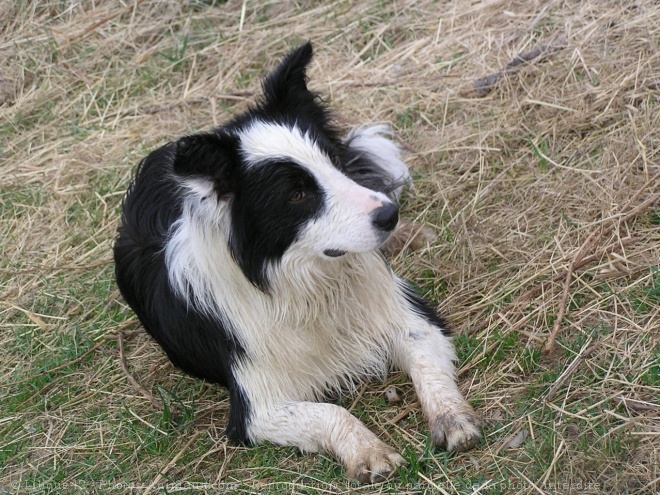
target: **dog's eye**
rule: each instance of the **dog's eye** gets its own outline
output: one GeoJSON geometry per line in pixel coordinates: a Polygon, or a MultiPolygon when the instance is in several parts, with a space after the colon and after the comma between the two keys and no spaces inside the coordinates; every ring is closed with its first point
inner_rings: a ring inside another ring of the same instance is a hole
{"type": "Polygon", "coordinates": [[[341,169],[341,160],[339,156],[340,155],[333,155],[331,158],[331,160],[333,164],[336,168],[341,169]]]}
{"type": "Polygon", "coordinates": [[[295,190],[297,191],[294,191],[290,198],[290,201],[295,203],[301,201],[306,195],[304,191],[300,190],[295,190]]]}

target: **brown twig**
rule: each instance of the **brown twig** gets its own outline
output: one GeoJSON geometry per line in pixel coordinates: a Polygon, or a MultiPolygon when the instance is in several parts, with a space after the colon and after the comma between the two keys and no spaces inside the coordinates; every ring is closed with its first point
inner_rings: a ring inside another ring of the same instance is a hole
{"type": "Polygon", "coordinates": [[[564,319],[569,295],[569,291],[574,269],[575,259],[570,262],[570,264],[565,277],[562,296],[560,303],[559,310],[554,323],[552,330],[544,348],[544,352],[551,355],[555,349],[555,344],[557,336],[561,327],[561,323],[564,319]]]}
{"type": "MultiPolygon", "coordinates": [[[[523,302],[531,298],[551,285],[565,278],[569,270],[561,272],[553,278],[542,283],[525,292],[514,301],[494,315],[501,318],[506,314],[517,307],[523,302]]],[[[573,270],[574,272],[593,262],[601,259],[604,255],[609,254],[621,247],[626,247],[634,241],[632,237],[627,237],[616,242],[592,255],[586,257],[574,265],[573,270]]],[[[485,329],[493,322],[489,320],[485,321],[467,331],[468,334],[473,334],[485,329]]]]}
{"type": "Polygon", "coordinates": [[[544,348],[544,352],[550,354],[554,352],[557,335],[558,335],[565,315],[569,294],[570,287],[575,265],[581,261],[587,253],[605,237],[611,233],[621,222],[630,218],[638,214],[657,202],[660,197],[660,195],[652,195],[639,205],[631,210],[631,206],[641,195],[644,190],[650,185],[657,180],[659,176],[655,175],[644,184],[630,199],[623,207],[619,216],[613,218],[610,226],[604,229],[600,228],[593,231],[587,239],[571,262],[567,271],[564,282],[562,298],[560,302],[559,310],[553,326],[553,329],[544,348]],[[618,219],[618,222],[613,220],[618,219]]]}
{"type": "Polygon", "coordinates": [[[493,455],[498,456],[502,450],[506,449],[511,443],[519,434],[522,430],[523,426],[522,425],[522,421],[519,421],[520,424],[516,427],[510,435],[506,437],[504,441],[497,447],[493,455]]]}
{"type": "Polygon", "coordinates": [[[590,355],[596,349],[597,345],[595,344],[590,346],[577,356],[555,382],[543,399],[544,402],[549,402],[566,381],[576,370],[581,362],[590,355]]]}
{"type": "Polygon", "coordinates": [[[350,412],[354,410],[358,403],[361,399],[365,392],[369,384],[367,381],[362,387],[350,406],[347,410],[350,412]]]}
{"type": "Polygon", "coordinates": [[[632,399],[621,397],[614,397],[614,399],[624,405],[624,406],[637,412],[655,412],[660,411],[660,405],[651,403],[648,403],[632,399]]]}
{"type": "Polygon", "coordinates": [[[540,57],[563,48],[563,46],[553,45],[544,45],[530,51],[519,54],[500,71],[478,79],[474,82],[473,89],[465,93],[475,92],[477,97],[483,97],[488,95],[504,77],[515,74],[526,64],[540,57]]]}
{"type": "Polygon", "coordinates": [[[391,424],[396,424],[408,416],[412,412],[417,409],[421,408],[419,401],[416,400],[408,406],[390,421],[391,424]]]}
{"type": "Polygon", "coordinates": [[[163,411],[164,407],[162,403],[156,399],[154,395],[149,391],[134,378],[129,371],[128,368],[124,351],[124,344],[123,346],[124,338],[123,333],[119,333],[117,338],[119,351],[120,366],[125,375],[134,388],[136,389],[156,407],[159,411],[163,411]]]}
{"type": "Polygon", "coordinates": [[[583,244],[578,253],[571,261],[564,280],[563,291],[558,313],[554,323],[553,328],[544,348],[544,352],[550,354],[554,353],[556,339],[565,315],[569,294],[570,287],[575,267],[584,257],[587,251],[595,244],[597,239],[600,240],[606,233],[597,230],[593,232],[583,244]]]}
{"type": "Polygon", "coordinates": [[[131,332],[124,332],[124,330],[136,325],[140,323],[137,321],[131,321],[119,328],[118,333],[108,334],[103,340],[99,342],[90,349],[77,358],[38,374],[18,381],[3,385],[0,384],[0,388],[7,388],[23,384],[27,382],[44,376],[56,372],[69,366],[76,365],[105,344],[109,340],[113,340],[118,338],[118,335],[124,335],[124,338],[131,339],[136,335],[143,332],[143,330],[138,330],[131,332]]]}

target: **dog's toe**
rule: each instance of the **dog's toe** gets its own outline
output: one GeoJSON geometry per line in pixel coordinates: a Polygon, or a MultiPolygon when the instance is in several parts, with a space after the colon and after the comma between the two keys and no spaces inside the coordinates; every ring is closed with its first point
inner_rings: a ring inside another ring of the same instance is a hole
{"type": "Polygon", "coordinates": [[[376,448],[366,449],[362,454],[360,459],[354,468],[349,468],[349,473],[351,477],[361,483],[381,483],[393,476],[398,468],[408,465],[405,459],[393,449],[384,444],[376,448]]]}
{"type": "Polygon", "coordinates": [[[481,436],[480,429],[481,423],[477,415],[472,408],[466,403],[463,407],[439,415],[432,421],[431,428],[431,438],[434,445],[445,450],[450,451],[462,452],[472,449],[479,443],[481,436]]]}

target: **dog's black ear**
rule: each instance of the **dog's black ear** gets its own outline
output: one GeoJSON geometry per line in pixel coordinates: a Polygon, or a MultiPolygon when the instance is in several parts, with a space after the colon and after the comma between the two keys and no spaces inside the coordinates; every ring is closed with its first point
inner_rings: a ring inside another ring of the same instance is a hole
{"type": "Polygon", "coordinates": [[[216,193],[220,196],[232,192],[233,173],[238,153],[238,140],[233,136],[226,134],[207,133],[187,136],[179,139],[175,144],[175,153],[173,161],[173,172],[181,177],[190,179],[199,178],[213,181],[216,193]]]}
{"type": "Polygon", "coordinates": [[[268,75],[263,84],[264,94],[267,102],[273,103],[285,101],[289,95],[298,95],[307,91],[307,82],[306,69],[312,58],[313,54],[312,43],[308,42],[291,51],[273,72],[268,75]]]}

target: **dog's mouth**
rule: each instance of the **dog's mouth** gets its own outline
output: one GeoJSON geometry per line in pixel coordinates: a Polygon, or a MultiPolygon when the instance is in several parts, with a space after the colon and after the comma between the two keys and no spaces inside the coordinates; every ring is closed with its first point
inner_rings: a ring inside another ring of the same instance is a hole
{"type": "Polygon", "coordinates": [[[346,251],[333,249],[326,249],[324,252],[325,255],[329,257],[338,257],[342,256],[346,254],[346,251]]]}

